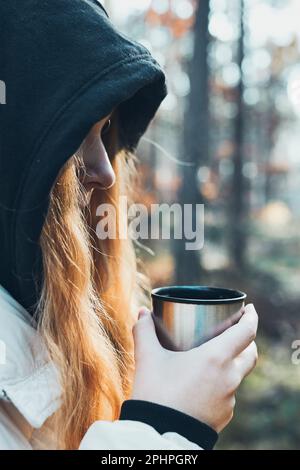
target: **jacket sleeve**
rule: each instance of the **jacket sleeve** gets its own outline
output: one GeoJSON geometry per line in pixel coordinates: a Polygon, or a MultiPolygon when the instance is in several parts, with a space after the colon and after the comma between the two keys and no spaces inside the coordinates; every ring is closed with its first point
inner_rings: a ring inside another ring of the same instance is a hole
{"type": "Polygon", "coordinates": [[[171,408],[154,403],[140,400],[126,400],[122,406],[119,420],[113,422],[103,421],[97,421],[89,428],[80,445],[79,450],[136,450],[140,449],[145,450],[193,450],[212,449],[217,441],[218,435],[215,431],[205,424],[190,416],[171,408]]]}

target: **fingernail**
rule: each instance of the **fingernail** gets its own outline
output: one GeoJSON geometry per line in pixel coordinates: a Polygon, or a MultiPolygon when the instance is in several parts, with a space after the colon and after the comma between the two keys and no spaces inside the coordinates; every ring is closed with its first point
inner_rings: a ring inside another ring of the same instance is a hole
{"type": "Polygon", "coordinates": [[[142,307],[139,311],[138,318],[139,320],[144,317],[148,315],[149,315],[150,312],[148,308],[144,307],[142,307]]]}

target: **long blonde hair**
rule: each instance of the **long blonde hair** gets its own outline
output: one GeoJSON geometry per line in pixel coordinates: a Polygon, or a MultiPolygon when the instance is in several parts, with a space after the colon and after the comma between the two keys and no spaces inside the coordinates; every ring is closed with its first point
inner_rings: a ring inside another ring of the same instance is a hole
{"type": "Polygon", "coordinates": [[[141,285],[148,281],[137,272],[135,253],[130,240],[115,239],[99,240],[96,234],[96,209],[99,204],[108,202],[114,205],[118,220],[127,214],[119,214],[119,195],[129,195],[135,173],[132,155],[124,151],[116,154],[117,134],[114,126],[106,144],[116,176],[116,184],[108,190],[94,190],[87,209],[85,192],[77,175],[84,165],[80,153],[69,159],[60,172],[51,192],[49,209],[40,240],[42,250],[44,275],[42,291],[37,310],[38,328],[45,341],[51,357],[59,369],[62,387],[61,407],[52,418],[59,447],[65,449],[76,449],[89,426],[96,420],[113,420],[118,418],[122,401],[130,397],[134,367],[132,327],[136,319],[138,303],[145,302],[141,285]]]}

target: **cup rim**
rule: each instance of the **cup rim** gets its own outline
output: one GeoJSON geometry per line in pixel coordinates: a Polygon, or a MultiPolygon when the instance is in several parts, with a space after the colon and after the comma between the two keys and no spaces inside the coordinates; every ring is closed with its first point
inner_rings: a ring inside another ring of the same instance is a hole
{"type": "Polygon", "coordinates": [[[171,286],[157,287],[151,291],[151,297],[158,300],[168,302],[188,304],[201,305],[229,304],[242,302],[247,298],[247,294],[239,290],[215,286],[191,285],[173,285],[171,286]],[[228,298],[215,298],[201,299],[197,298],[181,297],[177,297],[173,295],[167,295],[162,293],[172,289],[185,290],[196,290],[200,292],[206,291],[210,291],[210,294],[219,292],[219,295],[223,295],[227,294],[228,298]],[[228,297],[230,293],[232,297],[228,297]]]}

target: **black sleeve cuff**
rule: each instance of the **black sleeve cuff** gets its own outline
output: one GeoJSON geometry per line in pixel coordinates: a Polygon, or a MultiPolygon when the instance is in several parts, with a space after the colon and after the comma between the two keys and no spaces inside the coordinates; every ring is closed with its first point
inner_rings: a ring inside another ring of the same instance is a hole
{"type": "Polygon", "coordinates": [[[161,434],[168,432],[175,432],[185,437],[190,441],[195,443],[206,450],[212,450],[218,439],[218,434],[212,428],[198,420],[184,413],[169,407],[163,406],[159,404],[147,401],[139,400],[127,400],[123,402],[119,419],[124,420],[141,421],[153,427],[161,434]]]}

